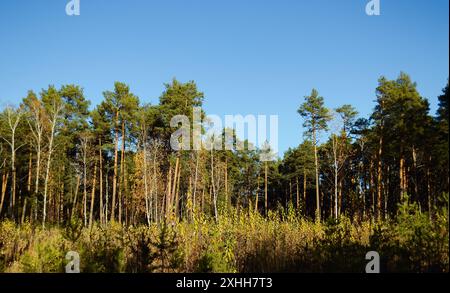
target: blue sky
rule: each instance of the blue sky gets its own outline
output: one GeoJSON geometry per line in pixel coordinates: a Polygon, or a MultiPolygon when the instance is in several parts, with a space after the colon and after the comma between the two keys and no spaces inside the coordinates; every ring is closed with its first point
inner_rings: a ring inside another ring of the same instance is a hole
{"type": "Polygon", "coordinates": [[[449,0],[381,0],[381,16],[370,17],[365,14],[365,6],[368,0],[206,0],[81,0],[81,16],[71,18],[65,14],[65,6],[70,0],[0,0],[0,104],[18,103],[29,89],[38,91],[50,84],[57,85],[75,83],[84,87],[86,96],[95,104],[102,100],[102,92],[113,87],[114,80],[126,82],[142,101],[156,103],[165,83],[175,77],[182,81],[194,80],[205,94],[205,111],[212,114],[252,114],[279,115],[279,144],[280,152],[299,144],[302,139],[302,121],[296,111],[304,96],[310,93],[312,88],[317,88],[329,107],[333,108],[346,103],[354,105],[364,117],[373,109],[377,80],[382,74],[393,79],[402,71],[408,72],[417,83],[420,94],[430,99],[432,113],[436,111],[437,97],[446,83],[449,73],[449,6],[449,0]]]}

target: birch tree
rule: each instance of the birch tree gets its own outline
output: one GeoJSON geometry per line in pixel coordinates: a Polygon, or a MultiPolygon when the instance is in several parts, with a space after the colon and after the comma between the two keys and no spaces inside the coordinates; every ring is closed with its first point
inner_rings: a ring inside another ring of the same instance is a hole
{"type": "Polygon", "coordinates": [[[48,113],[47,117],[50,128],[47,139],[48,139],[47,161],[46,165],[44,185],[43,213],[42,225],[45,229],[46,218],[47,214],[47,202],[48,190],[50,171],[52,160],[52,156],[55,149],[55,139],[63,113],[64,105],[58,92],[53,86],[49,86],[48,90],[42,92],[42,99],[45,105],[47,113],[48,113]]]}
{"type": "Polygon", "coordinates": [[[14,211],[15,207],[16,195],[16,180],[17,176],[16,171],[16,154],[17,150],[21,148],[25,143],[17,141],[17,129],[24,113],[22,107],[16,108],[11,107],[13,106],[7,106],[5,110],[6,114],[6,123],[8,127],[8,135],[2,135],[3,140],[9,145],[10,149],[10,156],[11,154],[10,163],[12,180],[10,188],[11,190],[11,204],[12,218],[14,219],[15,215],[14,211]]]}

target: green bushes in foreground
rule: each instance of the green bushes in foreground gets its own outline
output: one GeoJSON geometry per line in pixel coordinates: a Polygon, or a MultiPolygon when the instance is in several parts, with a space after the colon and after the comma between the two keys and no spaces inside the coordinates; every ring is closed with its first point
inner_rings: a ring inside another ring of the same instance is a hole
{"type": "MultiPolygon", "coordinates": [[[[0,272],[64,272],[66,263],[65,256],[68,251],[79,252],[81,272],[130,272],[134,273],[151,272],[364,272],[367,261],[364,257],[368,251],[377,251],[381,258],[381,272],[449,272],[448,208],[437,211],[432,219],[406,198],[399,208],[397,219],[374,223],[369,221],[357,222],[345,217],[320,223],[316,223],[297,217],[294,210],[273,212],[266,218],[252,212],[238,214],[234,211],[222,212],[217,223],[211,218],[204,215],[195,216],[191,222],[171,222],[135,227],[125,227],[112,223],[105,227],[94,225],[91,229],[83,228],[79,222],[73,220],[64,227],[53,227],[45,230],[26,224],[19,226],[9,221],[0,222],[0,272]]],[[[443,200],[449,201],[447,195],[443,200]]]]}

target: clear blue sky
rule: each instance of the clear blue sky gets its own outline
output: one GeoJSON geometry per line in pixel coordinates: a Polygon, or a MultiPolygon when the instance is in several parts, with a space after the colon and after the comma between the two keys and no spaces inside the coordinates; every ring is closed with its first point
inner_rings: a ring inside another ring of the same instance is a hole
{"type": "Polygon", "coordinates": [[[433,114],[436,109],[436,99],[445,85],[449,74],[449,0],[381,0],[381,16],[371,18],[364,13],[367,0],[200,0],[81,0],[81,17],[66,17],[65,6],[70,0],[0,0],[0,104],[13,103],[17,104],[29,89],[38,91],[49,84],[58,85],[72,83],[84,86],[86,96],[95,104],[102,100],[102,91],[112,88],[114,81],[125,81],[143,101],[156,103],[165,83],[175,77],[182,81],[195,80],[205,95],[205,110],[212,114],[278,114],[280,121],[279,143],[280,151],[299,144],[302,138],[301,120],[296,111],[304,96],[310,93],[312,87],[317,88],[330,108],[346,103],[352,104],[366,117],[373,108],[378,76],[396,77],[400,71],[408,72],[417,83],[420,94],[430,99],[433,114]]]}

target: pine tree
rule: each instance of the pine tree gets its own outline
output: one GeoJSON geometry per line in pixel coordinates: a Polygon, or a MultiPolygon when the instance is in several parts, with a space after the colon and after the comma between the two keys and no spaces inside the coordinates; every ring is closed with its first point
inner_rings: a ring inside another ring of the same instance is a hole
{"type": "Polygon", "coordinates": [[[324,105],[324,99],[319,94],[317,90],[313,89],[310,95],[305,97],[305,101],[298,110],[298,112],[305,120],[303,125],[306,129],[305,134],[312,139],[313,144],[314,148],[315,164],[316,197],[316,220],[320,222],[321,215],[320,206],[320,202],[319,187],[320,183],[319,178],[319,164],[318,160],[317,151],[318,139],[320,132],[327,129],[327,123],[330,119],[329,115],[329,111],[324,105]]]}

